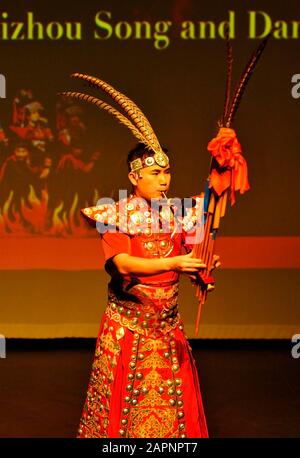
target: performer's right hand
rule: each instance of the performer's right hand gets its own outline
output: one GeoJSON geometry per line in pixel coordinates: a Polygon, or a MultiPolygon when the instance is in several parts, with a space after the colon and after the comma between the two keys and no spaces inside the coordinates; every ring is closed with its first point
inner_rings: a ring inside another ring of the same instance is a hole
{"type": "Polygon", "coordinates": [[[176,256],[174,257],[167,258],[170,263],[170,270],[172,270],[176,271],[180,273],[185,273],[198,272],[198,271],[207,267],[205,263],[199,258],[193,258],[192,256],[192,252],[188,253],[190,254],[176,256]]]}

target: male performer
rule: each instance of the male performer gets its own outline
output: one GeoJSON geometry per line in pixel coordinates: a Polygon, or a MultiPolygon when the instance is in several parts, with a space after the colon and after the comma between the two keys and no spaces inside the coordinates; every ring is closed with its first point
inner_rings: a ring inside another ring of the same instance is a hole
{"type": "MultiPolygon", "coordinates": [[[[164,438],[179,437],[208,437],[208,433],[196,368],[178,310],[177,301],[179,274],[184,273],[195,277],[206,265],[199,259],[192,258],[192,254],[181,254],[182,245],[190,251],[196,221],[201,221],[202,198],[197,197],[194,201],[195,205],[185,211],[186,215],[180,218],[180,209],[170,201],[161,208],[151,206],[152,199],[161,199],[168,191],[171,179],[169,159],[164,151],[157,153],[146,148],[144,144],[140,144],[128,155],[129,179],[134,189],[129,198],[121,200],[115,205],[109,204],[86,208],[81,211],[90,222],[96,222],[101,234],[106,269],[112,277],[108,287],[108,304],[101,323],[87,396],[80,424],[78,437],[158,437],[164,438]]],[[[212,269],[219,265],[218,256],[214,256],[212,269]]]]}
{"type": "MultiPolygon", "coordinates": [[[[129,129],[142,144],[128,155],[129,178],[133,186],[133,194],[126,200],[120,200],[116,206],[108,205],[83,209],[82,213],[92,221],[97,221],[101,232],[107,270],[112,277],[108,291],[108,305],[103,317],[97,341],[96,352],[86,401],[79,430],[79,437],[208,437],[208,433],[194,360],[184,333],[177,306],[178,279],[180,273],[186,273],[193,276],[197,283],[200,277],[204,281],[199,289],[200,305],[204,303],[209,284],[208,278],[198,273],[204,268],[206,273],[220,264],[218,257],[212,256],[220,218],[225,214],[227,195],[230,190],[230,202],[234,205],[236,191],[243,193],[249,189],[246,162],[241,153],[241,147],[231,126],[247,84],[271,34],[265,37],[251,57],[231,98],[232,64],[232,50],[228,27],[225,31],[227,46],[227,77],[224,109],[217,136],[207,145],[213,156],[205,198],[205,238],[202,244],[196,239],[197,248],[187,255],[180,254],[182,245],[191,250],[191,232],[195,223],[200,221],[197,208],[201,207],[201,199],[196,199],[196,205],[187,211],[182,219],[178,210],[178,202],[161,210],[150,205],[150,199],[164,197],[170,185],[169,159],[162,147],[148,119],[134,102],[106,82],[93,76],[77,73],[71,75],[99,89],[119,105],[120,111],[97,97],[77,92],[65,92],[63,95],[92,103],[109,113],[129,129]],[[203,247],[206,259],[212,259],[212,267],[191,256],[197,253],[202,253],[203,247]],[[143,198],[143,202],[137,203],[136,198],[143,198]]],[[[195,235],[200,235],[196,226],[195,235]]]]}

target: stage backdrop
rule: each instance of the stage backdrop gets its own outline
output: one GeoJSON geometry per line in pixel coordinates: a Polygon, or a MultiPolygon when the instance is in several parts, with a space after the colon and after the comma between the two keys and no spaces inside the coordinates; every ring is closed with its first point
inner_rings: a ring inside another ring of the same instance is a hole
{"type": "MultiPolygon", "coordinates": [[[[202,314],[199,338],[289,338],[300,331],[299,282],[300,247],[299,224],[300,60],[300,7],[298,1],[198,1],[194,0],[154,1],[100,1],[78,2],[54,0],[50,2],[1,2],[0,19],[0,267],[1,314],[0,333],[10,338],[95,337],[106,302],[107,275],[103,269],[101,246],[98,233],[89,227],[79,214],[79,208],[94,205],[101,196],[118,196],[118,190],[127,188],[126,153],[136,144],[129,132],[106,113],[82,102],[64,100],[56,94],[65,90],[78,90],[102,97],[99,91],[69,77],[72,72],[83,72],[103,78],[135,101],[149,118],[161,143],[169,149],[172,165],[172,182],[169,196],[183,197],[199,194],[204,188],[210,161],[207,143],[216,133],[223,106],[226,69],[225,58],[224,24],[229,22],[234,54],[234,86],[258,42],[273,28],[272,37],[244,96],[234,125],[248,163],[251,190],[237,200],[222,222],[216,252],[221,255],[222,267],[216,274],[216,290],[210,294],[202,314]]],[[[182,278],[180,305],[188,336],[192,338],[197,306],[193,288],[187,278],[182,278]]]]}

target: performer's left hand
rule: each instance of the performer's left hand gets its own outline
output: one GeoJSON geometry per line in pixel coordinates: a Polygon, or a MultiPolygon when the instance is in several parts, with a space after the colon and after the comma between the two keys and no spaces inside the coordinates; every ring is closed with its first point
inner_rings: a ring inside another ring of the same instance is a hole
{"type": "MultiPolygon", "coordinates": [[[[219,255],[214,255],[213,254],[212,263],[209,269],[209,273],[211,273],[215,268],[219,268],[221,266],[220,257],[219,255]]],[[[197,285],[197,275],[195,274],[188,274],[188,275],[190,278],[193,285],[197,285]]]]}

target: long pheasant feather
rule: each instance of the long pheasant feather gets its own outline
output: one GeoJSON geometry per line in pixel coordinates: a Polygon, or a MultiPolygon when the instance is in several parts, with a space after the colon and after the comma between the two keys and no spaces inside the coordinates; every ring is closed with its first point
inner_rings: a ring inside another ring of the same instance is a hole
{"type": "Polygon", "coordinates": [[[108,94],[114,101],[118,103],[131,119],[132,121],[140,131],[144,138],[144,142],[146,141],[150,148],[157,152],[161,151],[161,147],[152,127],[149,121],[143,113],[137,106],[133,101],[123,94],[104,81],[98,78],[92,76],[79,73],[74,73],[70,77],[81,79],[88,82],[92,85],[98,87],[108,94]]]}
{"type": "Polygon", "coordinates": [[[145,144],[145,139],[142,135],[140,131],[134,126],[129,119],[117,110],[105,102],[98,98],[83,93],[77,92],[68,91],[59,93],[59,95],[67,97],[71,97],[91,103],[96,105],[98,108],[106,110],[109,113],[117,118],[120,123],[121,123],[131,130],[135,137],[141,142],[145,144]]]}
{"type": "Polygon", "coordinates": [[[246,66],[244,71],[237,86],[228,115],[225,122],[226,127],[230,127],[232,123],[247,84],[262,53],[271,35],[271,31],[259,45],[252,55],[247,65],[246,66]]]}
{"type": "Polygon", "coordinates": [[[223,113],[222,121],[222,125],[224,126],[226,117],[227,116],[230,102],[231,91],[232,77],[233,58],[233,54],[232,45],[229,36],[229,29],[228,24],[225,30],[226,44],[227,53],[226,54],[226,66],[227,70],[226,77],[226,84],[225,97],[223,113]]]}

